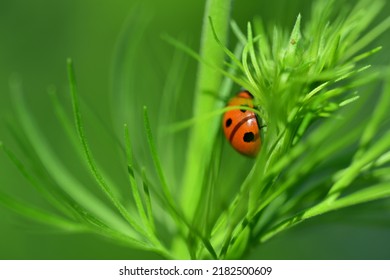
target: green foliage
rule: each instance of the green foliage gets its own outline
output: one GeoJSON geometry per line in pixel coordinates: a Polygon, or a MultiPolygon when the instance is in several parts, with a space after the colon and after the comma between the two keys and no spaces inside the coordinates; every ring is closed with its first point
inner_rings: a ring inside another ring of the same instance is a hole
{"type": "Polygon", "coordinates": [[[383,6],[383,2],[362,0],[349,10],[343,2],[319,1],[314,5],[310,21],[305,14],[298,15],[290,33],[278,27],[268,30],[259,18],[248,24],[245,35],[233,21],[232,28],[238,41],[233,52],[227,46],[230,0],[208,0],[205,14],[201,52],[197,54],[184,44],[167,36],[165,40],[200,61],[192,119],[179,123],[174,113],[181,108],[177,103],[180,92],[180,76],[186,61],[180,54],[175,57],[162,97],[157,130],[149,118],[148,109],[142,106],[144,134],[152,164],[144,162],[134,144],[141,136],[130,130],[138,104],[129,102],[137,93],[128,78],[137,71],[132,62],[136,57],[141,34],[147,25],[148,17],[137,23],[130,22],[122,38],[137,34],[130,48],[125,38],[120,42],[113,65],[113,94],[118,108],[114,113],[114,130],[121,126],[121,137],[111,134],[118,149],[122,154],[122,160],[128,180],[125,195],[120,194],[121,187],[104,170],[96,159],[88,140],[72,61],[68,60],[69,89],[73,108],[74,125],[69,119],[54,90],[50,89],[53,107],[60,123],[86,173],[92,177],[93,190],[73,174],[50,147],[24,100],[20,80],[11,80],[11,90],[21,130],[12,130],[16,141],[27,156],[29,162],[24,162],[5,144],[0,142],[1,149],[27,180],[51,204],[51,210],[41,209],[4,193],[0,193],[0,203],[25,216],[67,231],[96,233],[130,247],[155,252],[164,258],[223,259],[246,257],[250,249],[268,240],[277,234],[307,219],[341,208],[390,197],[390,134],[387,110],[390,104],[390,89],[389,70],[382,71],[361,62],[382,48],[369,45],[390,27],[390,17],[372,27],[373,21],[383,6]],[[231,93],[233,82],[249,90],[254,96],[256,111],[264,123],[261,152],[255,160],[241,158],[225,147],[219,124],[224,105],[222,101],[231,93]],[[190,129],[185,161],[175,153],[178,149],[176,135],[186,128],[190,129]],[[381,85],[381,95],[373,109],[362,111],[381,85]],[[172,180],[177,174],[175,170],[183,170],[183,175],[172,180]]]}
{"type": "Polygon", "coordinates": [[[248,176],[242,185],[239,194],[226,215],[219,220],[221,224],[221,235],[225,236],[225,240],[221,248],[221,257],[229,257],[228,250],[246,229],[250,228],[251,240],[265,241],[278,232],[311,217],[344,207],[389,196],[389,181],[379,181],[372,185],[368,183],[363,190],[354,190],[354,185],[368,174],[361,171],[366,167],[373,165],[383,154],[388,153],[390,146],[388,136],[377,130],[379,122],[383,123],[387,117],[382,110],[390,104],[388,98],[389,92],[387,88],[383,89],[382,100],[378,104],[373,117],[361,116],[357,110],[346,115],[341,113],[340,109],[358,98],[356,90],[364,84],[371,82],[378,78],[379,72],[366,70],[371,66],[357,64],[362,59],[381,49],[362,50],[380,34],[377,30],[383,31],[390,27],[389,17],[362,37],[362,33],[382,7],[383,3],[362,1],[351,11],[334,16],[334,1],[320,2],[313,8],[313,17],[301,32],[301,16],[299,15],[290,36],[275,29],[270,39],[260,21],[255,22],[254,29],[259,31],[255,38],[250,23],[241,62],[236,66],[244,72],[236,79],[254,95],[266,127],[262,151],[248,176]],[[353,148],[343,159],[348,164],[328,175],[326,181],[315,180],[316,173],[321,174],[317,167],[325,162],[330,166],[338,164],[343,149],[353,148]],[[357,117],[366,127],[360,125],[350,129],[357,117]],[[306,132],[316,124],[314,131],[306,132]],[[348,129],[348,134],[342,133],[343,129],[348,129]],[[309,175],[312,179],[305,182],[309,175]],[[329,119],[319,122],[324,117],[329,119]]]}

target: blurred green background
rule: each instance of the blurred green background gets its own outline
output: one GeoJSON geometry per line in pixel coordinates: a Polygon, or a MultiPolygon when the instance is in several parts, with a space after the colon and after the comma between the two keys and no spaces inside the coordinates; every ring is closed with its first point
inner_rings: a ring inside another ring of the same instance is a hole
{"type": "MultiPolygon", "coordinates": [[[[21,77],[28,102],[42,129],[63,157],[72,160],[65,150],[61,150],[62,139],[57,136],[58,124],[54,119],[47,93],[47,86],[55,85],[66,107],[70,107],[67,93],[66,58],[71,57],[74,61],[81,94],[89,109],[95,111],[109,123],[110,97],[110,69],[117,39],[128,17],[139,1],[125,0],[104,1],[100,3],[90,0],[79,1],[75,0],[62,1],[40,0],[33,1],[21,0],[0,0],[0,140],[16,151],[18,155],[23,155],[16,147],[6,128],[6,121],[13,122],[14,117],[10,103],[8,80],[14,73],[21,77]]],[[[390,259],[390,205],[388,200],[339,211],[314,219],[277,236],[269,242],[253,251],[249,258],[282,259],[390,259]]],[[[154,255],[119,246],[99,237],[85,234],[65,234],[53,229],[33,223],[0,206],[0,259],[130,259],[159,258],[154,255]]],[[[150,68],[157,68],[156,72],[162,73],[161,80],[169,67],[174,49],[159,37],[164,33],[187,40],[192,48],[197,49],[201,30],[204,1],[160,0],[142,1],[142,8],[151,13],[151,19],[142,41],[141,61],[145,58],[145,65],[139,65],[143,86],[153,83],[156,88],[161,82],[156,73],[149,73],[150,68]],[[155,65],[150,67],[151,59],[155,65]]],[[[276,23],[290,29],[298,13],[309,15],[311,1],[299,1],[277,0],[273,1],[253,0],[242,0],[234,2],[233,17],[244,29],[246,22],[259,15],[268,24],[276,23]]],[[[0,189],[39,205],[46,205],[4,155],[0,152],[0,189]]],[[[88,136],[92,139],[98,158],[113,176],[120,176],[111,153],[110,139],[99,134],[101,128],[97,125],[88,131],[88,136]]],[[[376,44],[384,45],[384,50],[371,59],[372,63],[389,66],[390,60],[389,54],[390,38],[388,31],[376,44]]],[[[195,80],[196,62],[190,59],[184,82],[184,88],[192,95],[195,80]]],[[[383,11],[382,18],[389,14],[390,8],[389,3],[383,11]]],[[[152,109],[155,91],[149,97],[152,109]]]]}

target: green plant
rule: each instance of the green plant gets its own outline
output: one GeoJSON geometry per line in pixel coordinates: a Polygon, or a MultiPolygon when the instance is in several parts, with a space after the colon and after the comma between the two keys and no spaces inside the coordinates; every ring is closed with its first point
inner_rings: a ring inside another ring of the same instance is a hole
{"type": "MultiPolygon", "coordinates": [[[[4,193],[0,193],[0,202],[24,215],[68,231],[83,231],[96,233],[134,248],[156,252],[164,258],[223,259],[244,257],[251,247],[263,243],[278,233],[309,218],[341,208],[390,196],[389,162],[390,158],[390,130],[384,125],[388,118],[386,111],[390,103],[390,81],[380,71],[360,62],[382,48],[365,49],[369,44],[390,27],[390,17],[373,27],[369,26],[383,6],[383,2],[362,0],[352,9],[344,8],[336,15],[335,7],[342,4],[331,1],[318,1],[313,9],[312,18],[301,27],[301,14],[290,33],[276,27],[270,33],[259,19],[248,24],[246,35],[232,22],[232,29],[239,40],[233,52],[226,48],[231,0],[208,0],[206,8],[200,56],[177,40],[166,37],[167,41],[200,61],[194,104],[194,117],[188,121],[178,122],[170,109],[179,91],[175,86],[184,59],[180,56],[174,61],[161,106],[158,129],[154,130],[146,107],[143,108],[143,123],[153,167],[142,161],[133,147],[136,135],[130,132],[128,121],[133,118],[129,92],[131,86],[127,79],[136,71],[130,62],[136,55],[137,38],[133,38],[130,48],[125,40],[119,47],[114,65],[113,82],[117,108],[114,126],[125,123],[120,140],[112,136],[123,156],[122,161],[126,167],[130,190],[122,197],[118,192],[119,188],[94,158],[86,133],[72,61],[68,59],[68,75],[73,108],[75,130],[52,88],[50,91],[53,107],[82,164],[92,176],[95,184],[106,197],[100,198],[76,178],[51,149],[28,110],[22,94],[21,83],[15,79],[10,84],[17,114],[23,131],[15,131],[15,137],[31,160],[29,164],[21,160],[6,145],[0,144],[4,152],[30,182],[52,205],[55,211],[45,211],[18,200],[4,193]],[[243,160],[224,147],[220,129],[220,117],[225,110],[223,101],[232,89],[232,81],[249,90],[254,96],[258,114],[265,124],[262,150],[256,159],[242,161],[242,167],[228,160],[243,160]],[[180,169],[182,157],[175,155],[176,132],[190,128],[185,165],[180,169]],[[364,92],[374,91],[378,82],[383,80],[384,84],[381,96],[374,110],[361,116],[362,108],[371,97],[364,92]],[[182,178],[171,180],[175,175],[175,168],[183,171],[182,178]],[[170,239],[161,238],[164,233],[169,231],[170,239]]],[[[142,22],[137,27],[142,31],[148,22],[142,22]]]]}

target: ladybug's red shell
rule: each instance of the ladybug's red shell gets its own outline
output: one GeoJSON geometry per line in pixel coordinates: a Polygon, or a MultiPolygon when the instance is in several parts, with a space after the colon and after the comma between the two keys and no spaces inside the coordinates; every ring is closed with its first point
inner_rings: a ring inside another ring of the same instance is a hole
{"type": "MultiPolygon", "coordinates": [[[[255,157],[259,151],[261,147],[260,128],[257,116],[253,111],[238,109],[234,109],[226,112],[223,117],[223,128],[226,138],[237,151],[246,156],[255,157]]],[[[230,100],[227,106],[245,106],[253,108],[253,96],[247,91],[242,91],[230,100]]]]}

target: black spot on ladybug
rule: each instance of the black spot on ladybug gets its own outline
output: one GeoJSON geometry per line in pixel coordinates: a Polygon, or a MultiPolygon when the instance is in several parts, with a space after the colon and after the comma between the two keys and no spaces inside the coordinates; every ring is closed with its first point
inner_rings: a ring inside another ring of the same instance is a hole
{"type": "Polygon", "coordinates": [[[232,119],[230,118],[228,119],[227,119],[225,124],[227,128],[228,127],[232,124],[232,119]]]}
{"type": "Polygon", "coordinates": [[[254,141],[255,137],[254,133],[252,132],[246,132],[243,137],[243,141],[247,143],[254,141]]]}

